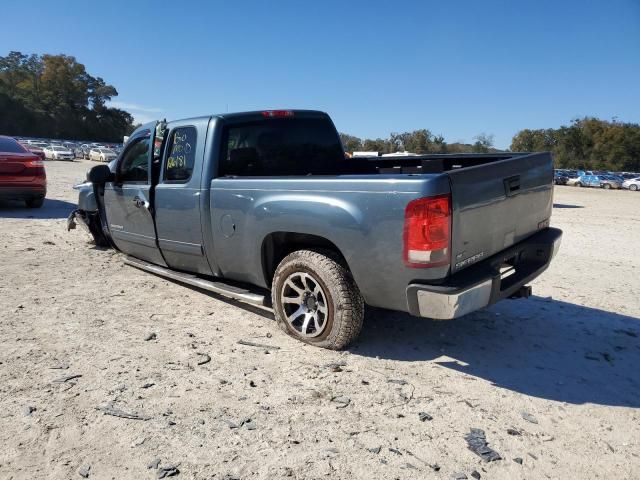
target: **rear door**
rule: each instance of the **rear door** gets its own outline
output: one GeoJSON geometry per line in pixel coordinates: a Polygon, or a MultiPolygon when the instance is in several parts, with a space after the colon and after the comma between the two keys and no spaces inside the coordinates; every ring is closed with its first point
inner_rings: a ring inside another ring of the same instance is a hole
{"type": "Polygon", "coordinates": [[[453,273],[509,247],[548,226],[552,208],[553,184],[553,167],[550,153],[537,153],[528,155],[519,155],[507,159],[451,171],[448,175],[451,183],[453,215],[452,222],[452,253],[451,260],[453,273]]]}
{"type": "Polygon", "coordinates": [[[151,124],[149,128],[139,131],[129,141],[123,153],[118,160],[116,167],[116,181],[105,183],[104,202],[107,221],[113,241],[120,250],[135,257],[165,266],[167,266],[157,246],[152,207],[151,188],[152,183],[151,172],[154,128],[151,124]]]}
{"type": "Polygon", "coordinates": [[[203,249],[203,236],[201,224],[202,192],[201,185],[205,146],[209,117],[172,122],[167,125],[167,137],[158,184],[155,188],[155,215],[159,246],[167,263],[171,268],[204,274],[213,275],[203,249]]]}

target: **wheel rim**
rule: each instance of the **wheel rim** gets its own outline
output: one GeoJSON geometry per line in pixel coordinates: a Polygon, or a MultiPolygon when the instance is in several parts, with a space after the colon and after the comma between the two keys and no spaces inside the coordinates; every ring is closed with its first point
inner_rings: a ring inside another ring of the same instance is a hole
{"type": "Polygon", "coordinates": [[[283,285],[280,299],[285,318],[290,327],[303,337],[316,337],[322,334],[327,324],[328,314],[327,297],[319,282],[311,275],[305,272],[295,272],[288,276],[283,285]]]}

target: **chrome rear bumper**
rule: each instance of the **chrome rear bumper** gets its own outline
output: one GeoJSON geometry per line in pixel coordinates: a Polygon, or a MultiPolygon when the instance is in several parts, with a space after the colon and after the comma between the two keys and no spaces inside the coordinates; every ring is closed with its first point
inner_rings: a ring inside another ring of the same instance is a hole
{"type": "Polygon", "coordinates": [[[413,315],[443,320],[457,318],[512,296],[517,296],[523,286],[537,277],[547,268],[559,249],[562,236],[561,229],[548,228],[502,252],[449,278],[444,285],[426,285],[417,283],[407,286],[408,311],[413,315]],[[502,276],[501,269],[506,264],[512,268],[509,276],[502,276]]]}

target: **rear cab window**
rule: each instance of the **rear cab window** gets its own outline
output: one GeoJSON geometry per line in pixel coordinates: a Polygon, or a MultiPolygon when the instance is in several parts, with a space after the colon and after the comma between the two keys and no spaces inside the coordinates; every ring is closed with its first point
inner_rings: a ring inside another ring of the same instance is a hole
{"type": "Polygon", "coordinates": [[[218,176],[284,176],[335,175],[344,163],[345,159],[339,137],[331,121],[326,118],[297,118],[272,118],[228,125],[224,130],[222,144],[221,159],[218,176]]]}

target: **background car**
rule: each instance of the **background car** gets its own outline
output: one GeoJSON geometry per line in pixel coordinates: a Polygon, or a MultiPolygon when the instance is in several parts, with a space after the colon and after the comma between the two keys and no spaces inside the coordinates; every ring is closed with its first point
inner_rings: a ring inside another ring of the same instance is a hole
{"type": "Polygon", "coordinates": [[[41,160],[45,159],[44,149],[48,144],[41,142],[34,142],[28,143],[18,142],[29,151],[33,153],[38,156],[41,160]]]}
{"type": "Polygon", "coordinates": [[[640,173],[633,173],[626,172],[621,174],[621,176],[626,180],[630,180],[635,179],[640,177],[640,173]]]}
{"type": "Polygon", "coordinates": [[[43,205],[46,194],[46,175],[44,163],[38,156],[28,150],[14,139],[10,137],[0,136],[0,198],[24,200],[29,208],[38,208],[43,205]]]}
{"type": "Polygon", "coordinates": [[[622,188],[631,190],[632,191],[636,191],[640,190],[640,177],[636,177],[638,178],[634,178],[625,180],[622,184],[622,188]]]}
{"type": "Polygon", "coordinates": [[[46,159],[57,160],[68,160],[73,161],[76,155],[70,150],[60,145],[52,145],[43,149],[46,159]]]}
{"type": "Polygon", "coordinates": [[[569,179],[569,175],[564,172],[560,171],[556,171],[555,173],[554,171],[554,183],[557,185],[566,185],[569,179]]]}
{"type": "Polygon", "coordinates": [[[598,187],[606,189],[620,189],[622,186],[622,182],[615,177],[607,175],[592,175],[587,174],[568,180],[567,185],[582,187],[598,187]]]}
{"type": "Polygon", "coordinates": [[[89,159],[91,160],[103,162],[109,162],[116,158],[116,154],[111,150],[107,148],[95,148],[90,150],[89,159]]]}
{"type": "Polygon", "coordinates": [[[621,189],[624,181],[621,177],[614,175],[596,175],[600,181],[600,187],[607,189],[621,189]]]}

